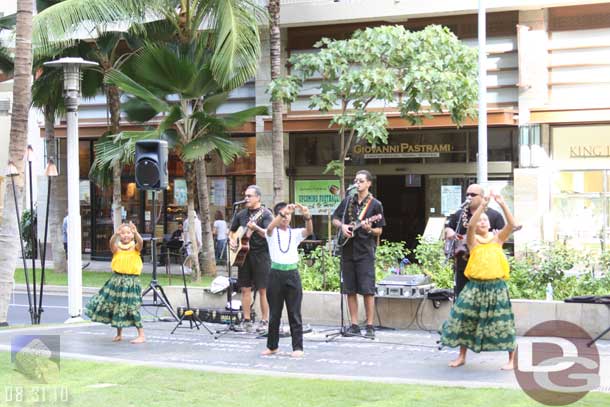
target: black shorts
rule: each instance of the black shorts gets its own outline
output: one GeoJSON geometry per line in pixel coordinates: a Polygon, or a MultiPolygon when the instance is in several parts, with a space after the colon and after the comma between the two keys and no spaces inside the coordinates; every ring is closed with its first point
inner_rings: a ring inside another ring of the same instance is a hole
{"type": "Polygon", "coordinates": [[[238,269],[238,283],[239,287],[245,287],[243,288],[253,287],[257,289],[267,289],[267,282],[271,265],[270,255],[269,255],[268,251],[261,251],[259,252],[249,252],[245,259],[244,265],[238,269]]]}
{"type": "Polygon", "coordinates": [[[343,277],[343,294],[353,294],[357,293],[363,295],[374,295],[376,291],[375,286],[375,258],[367,258],[355,261],[351,258],[345,258],[341,257],[341,266],[343,277]]]}

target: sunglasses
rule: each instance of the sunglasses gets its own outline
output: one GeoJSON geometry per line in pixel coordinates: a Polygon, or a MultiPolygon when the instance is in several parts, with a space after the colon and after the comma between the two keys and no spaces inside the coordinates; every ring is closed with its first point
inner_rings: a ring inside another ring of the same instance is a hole
{"type": "Polygon", "coordinates": [[[473,197],[478,196],[481,194],[473,193],[466,193],[466,195],[465,193],[466,197],[473,197]]]}
{"type": "Polygon", "coordinates": [[[366,182],[366,179],[360,179],[356,178],[358,179],[354,179],[354,183],[362,183],[366,182]]]}

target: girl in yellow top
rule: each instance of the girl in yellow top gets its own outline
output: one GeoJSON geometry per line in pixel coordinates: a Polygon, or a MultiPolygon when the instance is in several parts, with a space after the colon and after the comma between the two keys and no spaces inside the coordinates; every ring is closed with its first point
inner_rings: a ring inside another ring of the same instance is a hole
{"type": "Polygon", "coordinates": [[[453,306],[448,320],[443,324],[441,342],[443,346],[460,347],[459,356],[448,365],[452,368],[465,364],[467,348],[476,352],[487,351],[508,351],[508,363],[501,368],[508,371],[514,369],[515,331],[514,317],[506,283],[509,277],[509,265],[502,248],[503,243],[508,239],[516,224],[512,214],[500,195],[491,195],[483,198],[483,202],[475,212],[470,221],[467,233],[467,244],[470,251],[470,256],[464,274],[469,280],[453,306]],[[496,234],[490,232],[489,219],[484,212],[491,198],[495,199],[503,211],[508,224],[496,234]]]}
{"type": "Polygon", "coordinates": [[[143,245],[143,241],[134,224],[130,221],[129,224],[122,224],[110,239],[109,245],[113,255],[111,264],[113,275],[105,284],[96,296],[91,299],[86,308],[86,314],[93,321],[109,324],[117,329],[117,334],[112,341],[118,342],[122,340],[122,331],[123,327],[136,326],[139,335],[130,343],[137,344],[145,342],[144,330],[141,321],[140,308],[142,303],[141,296],[141,286],[139,278],[143,266],[140,254],[143,245]]]}

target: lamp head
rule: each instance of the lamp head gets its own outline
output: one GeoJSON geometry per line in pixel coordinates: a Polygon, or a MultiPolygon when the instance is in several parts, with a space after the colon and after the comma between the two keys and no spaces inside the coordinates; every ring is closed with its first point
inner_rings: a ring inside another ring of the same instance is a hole
{"type": "Polygon", "coordinates": [[[58,172],[57,167],[52,159],[49,159],[45,171],[45,176],[50,177],[56,177],[58,176],[58,172]]]}
{"type": "Polygon", "coordinates": [[[18,176],[19,174],[19,172],[13,161],[9,161],[5,174],[7,177],[11,177],[18,176]]]}

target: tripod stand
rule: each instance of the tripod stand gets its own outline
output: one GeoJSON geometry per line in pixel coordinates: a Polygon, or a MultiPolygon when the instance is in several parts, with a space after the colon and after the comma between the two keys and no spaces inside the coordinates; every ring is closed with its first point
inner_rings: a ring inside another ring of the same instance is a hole
{"type": "Polygon", "coordinates": [[[152,264],[153,264],[152,278],[147,289],[142,294],[142,300],[151,290],[153,294],[153,299],[152,303],[142,303],[142,307],[148,306],[159,307],[165,307],[172,317],[177,321],[179,321],[179,319],[172,307],[162,287],[158,282],[157,277],[157,267],[156,244],[155,232],[156,226],[155,201],[155,191],[152,189],[152,232],[150,240],[151,242],[152,264]]]}
{"type": "MultiPolygon", "coordinates": [[[[234,323],[235,316],[233,310],[232,296],[234,291],[233,289],[235,284],[232,280],[231,275],[232,264],[231,263],[229,249],[230,251],[230,245],[226,244],[225,248],[226,252],[226,263],[229,285],[227,288],[227,302],[229,309],[229,323],[226,328],[221,330],[217,330],[214,339],[218,339],[219,337],[224,335],[230,332],[239,332],[239,330],[234,323]]],[[[233,204],[233,211],[231,219],[231,226],[236,218],[237,210],[238,206],[244,202],[238,202],[233,204]]]]}
{"type": "MultiPolygon", "coordinates": [[[[202,325],[207,331],[211,335],[215,334],[207,327],[203,321],[199,318],[198,311],[193,310],[190,305],[189,297],[184,268],[184,262],[187,261],[183,253],[181,260],[181,268],[183,283],[183,292],[185,296],[186,304],[186,308],[183,309],[179,319],[176,325],[170,334],[174,334],[177,328],[182,325],[182,322],[186,319],[188,319],[190,325],[190,329],[197,328],[198,331],[202,325]]],[[[186,251],[186,246],[181,249],[186,251]]],[[[167,257],[169,263],[169,253],[167,257]]]]}

